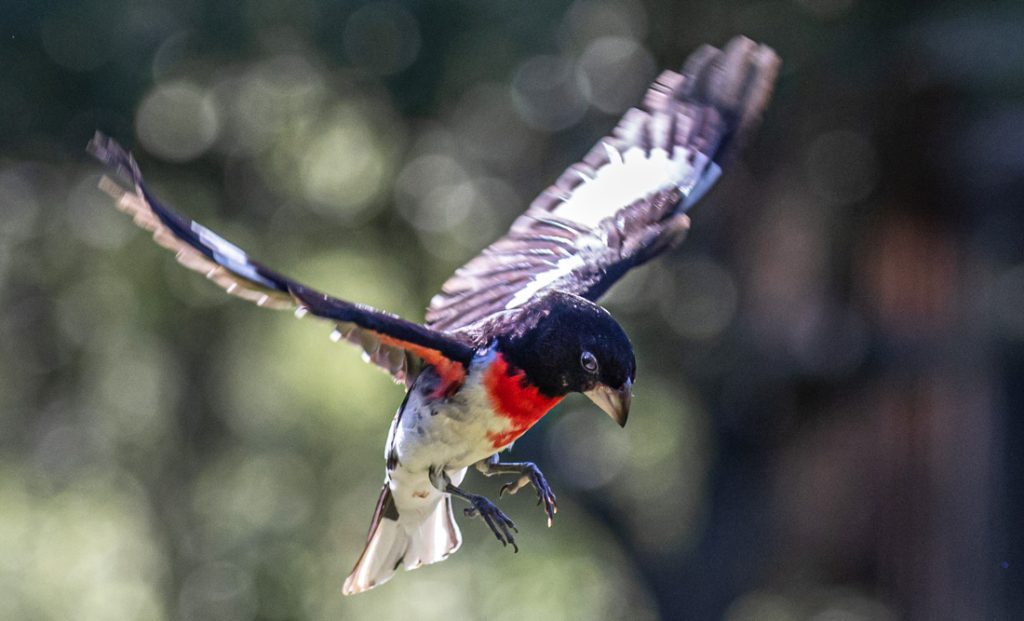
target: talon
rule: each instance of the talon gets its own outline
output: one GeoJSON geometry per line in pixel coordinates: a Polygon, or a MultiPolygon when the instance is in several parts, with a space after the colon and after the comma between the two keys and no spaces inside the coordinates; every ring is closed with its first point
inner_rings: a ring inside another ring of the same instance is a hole
{"type": "Polygon", "coordinates": [[[505,497],[506,493],[513,495],[528,485],[532,485],[537,493],[537,506],[543,506],[549,528],[553,523],[554,516],[557,512],[556,498],[544,476],[536,465],[528,462],[512,464],[503,464],[493,458],[484,464],[482,461],[478,466],[486,475],[515,473],[519,475],[516,480],[503,484],[499,489],[499,498],[505,497]]]}
{"type": "Polygon", "coordinates": [[[532,484],[537,491],[538,505],[543,503],[548,525],[550,528],[553,524],[554,514],[557,513],[556,497],[540,470],[534,466],[528,469],[522,478],[515,482],[520,486],[527,484],[532,484]]]}
{"type": "Polygon", "coordinates": [[[474,496],[469,499],[473,506],[464,510],[465,514],[470,517],[481,517],[495,536],[503,546],[512,545],[516,553],[519,551],[512,532],[518,533],[518,529],[513,521],[490,501],[482,496],[474,496]]]}
{"type": "Polygon", "coordinates": [[[515,481],[504,484],[499,491],[500,498],[506,492],[510,495],[514,495],[522,488],[533,483],[529,475],[524,475],[515,481]]]}

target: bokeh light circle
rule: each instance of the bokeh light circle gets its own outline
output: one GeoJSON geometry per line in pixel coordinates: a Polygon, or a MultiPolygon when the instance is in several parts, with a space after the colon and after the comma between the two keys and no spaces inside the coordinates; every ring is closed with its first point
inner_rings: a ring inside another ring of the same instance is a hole
{"type": "Polygon", "coordinates": [[[586,85],[580,90],[586,94],[588,99],[593,106],[606,113],[620,113],[636,103],[653,77],[656,71],[654,61],[650,53],[642,46],[632,39],[621,37],[603,37],[591,43],[581,56],[577,73],[578,79],[586,85]]]}
{"type": "Polygon", "coordinates": [[[199,86],[187,81],[175,81],[159,85],[146,96],[139,108],[136,117],[136,130],[139,140],[146,150],[166,160],[179,162],[191,160],[199,156],[211,147],[217,138],[220,126],[218,111],[212,99],[199,86]]]}
{"type": "Polygon", "coordinates": [[[401,5],[395,2],[385,1],[368,3],[354,12],[349,18],[342,34],[345,51],[350,60],[359,67],[377,75],[388,75],[396,73],[408,67],[418,56],[421,44],[419,25],[416,17],[401,5]]]}
{"type": "Polygon", "coordinates": [[[561,130],[576,124],[581,120],[587,109],[587,94],[582,90],[587,86],[576,81],[574,63],[570,58],[558,56],[535,56],[522,64],[518,69],[513,79],[513,98],[517,110],[528,125],[538,129],[550,131],[561,130]]]}

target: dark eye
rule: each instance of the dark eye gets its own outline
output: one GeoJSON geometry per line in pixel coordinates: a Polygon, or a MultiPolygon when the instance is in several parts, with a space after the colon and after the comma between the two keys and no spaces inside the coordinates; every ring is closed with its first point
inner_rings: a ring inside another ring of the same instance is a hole
{"type": "Polygon", "coordinates": [[[590,351],[583,351],[580,360],[582,368],[590,373],[596,373],[598,369],[598,363],[596,357],[590,351]]]}

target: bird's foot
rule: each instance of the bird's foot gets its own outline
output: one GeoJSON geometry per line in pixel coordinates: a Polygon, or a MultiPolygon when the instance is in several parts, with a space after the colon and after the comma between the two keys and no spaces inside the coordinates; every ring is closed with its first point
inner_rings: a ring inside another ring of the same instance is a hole
{"type": "Polygon", "coordinates": [[[518,530],[513,521],[493,503],[485,497],[477,495],[468,495],[463,496],[474,506],[464,509],[465,515],[472,518],[477,516],[481,517],[503,546],[512,545],[515,553],[519,551],[514,537],[513,532],[518,533],[518,530]]]}
{"type": "Polygon", "coordinates": [[[533,485],[537,492],[539,505],[543,503],[548,527],[552,527],[554,516],[557,512],[557,499],[541,471],[535,464],[527,462],[522,465],[522,475],[514,481],[504,484],[499,491],[499,498],[506,493],[513,495],[528,485],[533,485]]]}

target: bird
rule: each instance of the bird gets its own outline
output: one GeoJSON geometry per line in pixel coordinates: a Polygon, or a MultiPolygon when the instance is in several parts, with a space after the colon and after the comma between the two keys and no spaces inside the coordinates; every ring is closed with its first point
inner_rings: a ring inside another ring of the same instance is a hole
{"type": "Polygon", "coordinates": [[[690,229],[689,209],[705,195],[756,128],[770,99],[781,61],[772,48],[738,35],[720,49],[706,44],[691,54],[679,71],[664,70],[649,87],[640,106],[627,110],[615,128],[535,199],[504,235],[456,271],[430,301],[422,324],[377,309],[332,297],[268,268],[213,231],[172,211],[148,191],[134,155],[98,130],[86,149],[128,184],[103,176],[99,187],[184,266],[201,273],[230,294],[270,309],[292,309],[297,317],[311,316],[333,323],[332,340],[350,342],[362,348],[364,359],[388,372],[407,392],[391,423],[385,445],[385,478],[363,551],[342,588],[348,596],[388,582],[401,566],[409,570],[446,559],[462,545],[462,534],[455,520],[453,498],[465,501],[464,515],[482,520],[500,543],[518,552],[516,523],[490,499],[460,487],[470,467],[487,476],[512,476],[499,490],[499,497],[533,486],[550,527],[557,512],[557,497],[535,463],[502,461],[501,454],[570,393],[583,393],[620,426],[627,424],[636,372],[635,354],[626,332],[598,300],[622,275],[680,243],[690,229]]]}

